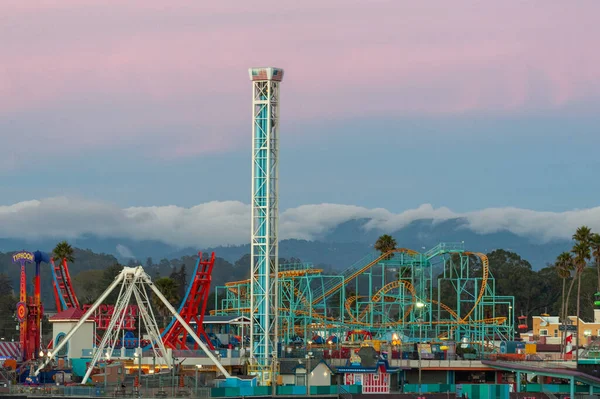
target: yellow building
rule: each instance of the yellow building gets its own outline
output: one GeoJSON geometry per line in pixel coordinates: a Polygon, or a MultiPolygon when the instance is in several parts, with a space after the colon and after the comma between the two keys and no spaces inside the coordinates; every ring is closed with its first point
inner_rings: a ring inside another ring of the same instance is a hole
{"type": "MultiPolygon", "coordinates": [[[[562,342],[563,334],[559,327],[560,325],[558,316],[542,316],[532,316],[532,329],[527,333],[520,333],[525,340],[537,340],[539,338],[546,341],[547,344],[559,344],[562,342]]],[[[594,322],[587,322],[580,319],[579,326],[579,341],[581,346],[586,346],[590,339],[600,336],[600,309],[594,309],[594,322]]],[[[575,334],[577,322],[577,316],[569,316],[568,318],[571,322],[572,327],[566,327],[573,329],[573,334],[575,334]]],[[[573,342],[575,345],[575,336],[573,342]]]]}

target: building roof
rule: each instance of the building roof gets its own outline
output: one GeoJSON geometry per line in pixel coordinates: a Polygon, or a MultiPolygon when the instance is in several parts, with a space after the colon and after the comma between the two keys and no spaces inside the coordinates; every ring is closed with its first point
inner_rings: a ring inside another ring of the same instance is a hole
{"type": "Polygon", "coordinates": [[[540,325],[542,326],[547,325],[558,324],[560,323],[559,318],[558,316],[532,316],[532,318],[538,318],[542,320],[540,325]]]}
{"type": "MultiPolygon", "coordinates": [[[[560,320],[558,316],[545,316],[540,315],[536,316],[532,316],[532,319],[541,319],[540,323],[542,327],[546,325],[555,325],[560,324],[560,320]]],[[[594,321],[586,321],[580,318],[580,323],[586,324],[590,324],[595,325],[600,324],[600,309],[594,309],[594,321]]],[[[577,316],[573,315],[569,315],[571,316],[567,316],[567,319],[572,321],[572,323],[577,323],[577,316]]]]}
{"type": "Polygon", "coordinates": [[[402,369],[410,369],[407,367],[391,367],[387,359],[379,359],[374,366],[364,366],[362,365],[358,366],[354,366],[350,365],[338,367],[337,368],[338,373],[374,373],[380,370],[386,373],[395,373],[402,369]]]}
{"type": "MultiPolygon", "coordinates": [[[[85,314],[83,311],[77,308],[69,308],[65,310],[57,313],[53,316],[49,318],[49,322],[56,322],[75,321],[79,321],[85,314]]],[[[93,320],[87,320],[91,322],[93,320]]]]}
{"type": "MultiPolygon", "coordinates": [[[[298,368],[306,369],[307,363],[307,359],[282,359],[279,363],[279,374],[295,374],[298,368]]],[[[312,359],[310,372],[314,371],[314,370],[319,364],[323,364],[330,370],[331,374],[335,374],[335,371],[322,359],[320,360],[312,359]]]]}

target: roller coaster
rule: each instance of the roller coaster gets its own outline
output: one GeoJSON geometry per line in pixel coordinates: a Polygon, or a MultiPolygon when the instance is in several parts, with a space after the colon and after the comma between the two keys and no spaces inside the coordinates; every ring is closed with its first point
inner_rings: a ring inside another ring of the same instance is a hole
{"type": "MultiPolygon", "coordinates": [[[[466,251],[463,243],[442,243],[423,253],[404,248],[396,249],[383,253],[371,253],[342,272],[331,275],[308,264],[287,264],[279,266],[279,290],[278,294],[279,334],[282,342],[297,342],[299,337],[309,341],[313,337],[342,337],[347,331],[357,329],[364,330],[381,339],[396,333],[404,342],[447,340],[469,342],[491,351],[495,350],[492,343],[514,339],[513,319],[509,317],[515,298],[495,295],[495,283],[486,254],[466,251]]],[[[210,313],[217,315],[234,314],[248,315],[250,308],[250,280],[241,280],[216,287],[217,308],[210,313]]]]}

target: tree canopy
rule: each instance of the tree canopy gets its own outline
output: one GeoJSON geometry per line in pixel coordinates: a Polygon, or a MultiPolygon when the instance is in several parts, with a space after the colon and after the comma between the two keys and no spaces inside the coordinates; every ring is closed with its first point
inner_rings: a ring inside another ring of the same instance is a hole
{"type": "Polygon", "coordinates": [[[75,260],[74,255],[74,251],[71,245],[66,241],[60,241],[53,250],[52,255],[55,259],[61,260],[65,260],[70,263],[74,263],[75,260]]]}
{"type": "Polygon", "coordinates": [[[396,249],[397,243],[395,239],[391,236],[387,234],[384,234],[378,238],[374,246],[376,250],[381,252],[381,254],[384,254],[392,250],[396,249]]]}

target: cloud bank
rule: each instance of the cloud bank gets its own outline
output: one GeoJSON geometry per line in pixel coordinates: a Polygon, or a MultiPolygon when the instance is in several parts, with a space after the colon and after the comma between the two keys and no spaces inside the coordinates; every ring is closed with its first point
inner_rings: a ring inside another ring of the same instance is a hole
{"type": "MultiPolygon", "coordinates": [[[[249,242],[250,228],[250,205],[238,201],[208,202],[189,208],[174,206],[118,208],[110,204],[66,197],[59,197],[22,202],[7,206],[0,206],[0,238],[40,239],[45,238],[74,239],[87,234],[115,238],[129,238],[139,240],[156,240],[180,247],[190,246],[199,247],[245,244],[249,242]]],[[[363,228],[386,232],[393,232],[417,220],[428,219],[438,222],[458,218],[465,220],[465,226],[478,233],[485,234],[501,231],[509,231],[520,236],[545,241],[556,239],[568,239],[578,226],[586,224],[596,231],[600,230],[600,207],[562,212],[543,212],[514,208],[491,208],[458,214],[445,207],[436,208],[428,204],[396,214],[385,209],[371,209],[355,206],[335,204],[313,204],[285,210],[280,214],[280,238],[315,239],[341,223],[355,219],[369,219],[363,228]]],[[[133,257],[128,248],[122,247],[119,252],[133,257]]]]}

